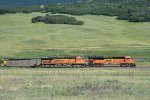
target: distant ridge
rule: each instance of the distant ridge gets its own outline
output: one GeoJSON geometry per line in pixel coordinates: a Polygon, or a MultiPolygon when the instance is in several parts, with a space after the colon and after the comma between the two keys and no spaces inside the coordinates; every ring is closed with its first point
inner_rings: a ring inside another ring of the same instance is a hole
{"type": "Polygon", "coordinates": [[[80,0],[0,0],[0,8],[10,8],[23,6],[38,5],[52,3],[67,3],[76,2],[80,0]]]}

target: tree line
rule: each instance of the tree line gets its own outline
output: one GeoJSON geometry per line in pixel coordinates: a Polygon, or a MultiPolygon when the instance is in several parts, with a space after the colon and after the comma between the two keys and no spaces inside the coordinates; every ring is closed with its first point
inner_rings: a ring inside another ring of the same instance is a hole
{"type": "Polygon", "coordinates": [[[45,9],[45,12],[60,13],[75,15],[83,15],[87,14],[98,15],[115,16],[117,16],[117,19],[122,20],[127,20],[131,22],[150,22],[150,0],[94,0],[90,2],[85,1],[87,0],[82,0],[85,2],[83,2],[68,4],[50,5],[52,4],[47,5],[45,9]]]}
{"type": "Polygon", "coordinates": [[[21,7],[11,8],[3,9],[5,8],[1,9],[0,10],[0,14],[4,14],[11,13],[9,14],[22,13],[26,13],[39,12],[42,10],[39,6],[31,6],[27,7],[21,7]]]}
{"type": "Polygon", "coordinates": [[[25,7],[35,5],[39,5],[53,3],[69,3],[79,1],[77,0],[0,0],[0,8],[13,8],[17,7],[21,6],[19,7],[24,6],[25,7]]]}
{"type": "Polygon", "coordinates": [[[131,22],[150,22],[150,0],[82,0],[79,2],[66,4],[64,3],[59,3],[44,5],[43,9],[38,6],[24,7],[17,9],[6,9],[0,10],[0,14],[11,13],[21,12],[24,13],[28,13],[40,11],[41,12],[50,12],[54,14],[57,13],[69,14],[74,15],[83,15],[87,14],[96,15],[116,16],[118,20],[127,20],[131,22]]]}
{"type": "Polygon", "coordinates": [[[76,17],[71,17],[63,15],[50,15],[46,14],[45,16],[40,16],[34,17],[31,19],[32,23],[41,22],[43,22],[47,24],[63,24],[78,25],[82,25],[85,23],[83,21],[79,21],[74,18],[76,17]]]}

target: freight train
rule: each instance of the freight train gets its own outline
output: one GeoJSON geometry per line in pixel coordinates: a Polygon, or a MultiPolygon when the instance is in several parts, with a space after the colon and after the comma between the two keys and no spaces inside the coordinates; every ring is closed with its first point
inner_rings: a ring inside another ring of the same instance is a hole
{"type": "Polygon", "coordinates": [[[54,57],[38,58],[24,58],[20,59],[12,58],[5,58],[2,62],[4,66],[19,67],[100,67],[111,66],[128,67],[133,67],[137,66],[135,64],[135,60],[129,56],[117,57],[111,57],[95,56],[85,57],[77,56],[73,56],[71,57],[54,57]]]}

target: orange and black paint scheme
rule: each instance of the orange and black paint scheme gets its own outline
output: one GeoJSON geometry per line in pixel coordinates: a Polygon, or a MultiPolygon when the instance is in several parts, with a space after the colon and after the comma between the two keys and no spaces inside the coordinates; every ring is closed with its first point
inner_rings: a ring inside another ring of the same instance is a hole
{"type": "Polygon", "coordinates": [[[90,66],[99,67],[106,65],[119,65],[121,67],[135,67],[136,65],[135,64],[135,60],[129,56],[125,56],[123,57],[89,57],[89,64],[90,66]]]}
{"type": "Polygon", "coordinates": [[[66,66],[77,67],[86,67],[87,64],[86,61],[87,63],[86,59],[83,58],[79,56],[75,57],[58,57],[44,58],[42,60],[42,66],[45,67],[50,67],[48,66],[52,67],[56,67],[55,66],[61,67],[63,66],[66,67],[64,66],[68,67],[66,66]]]}
{"type": "Polygon", "coordinates": [[[54,57],[50,58],[42,59],[42,65],[46,67],[53,66],[65,66],[80,67],[102,67],[106,65],[113,66],[111,65],[116,65],[122,67],[133,67],[137,66],[135,64],[135,60],[129,56],[119,57],[107,57],[97,56],[85,58],[79,56],[77,57],[67,57],[61,58],[57,57],[59,58],[54,57]]]}

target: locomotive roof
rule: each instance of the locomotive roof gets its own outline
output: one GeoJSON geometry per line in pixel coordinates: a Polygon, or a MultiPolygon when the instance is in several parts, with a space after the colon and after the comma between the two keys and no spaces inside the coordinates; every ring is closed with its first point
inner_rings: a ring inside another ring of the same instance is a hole
{"type": "Polygon", "coordinates": [[[87,58],[92,59],[125,59],[125,56],[114,57],[110,57],[98,56],[91,56],[87,58]]]}
{"type": "Polygon", "coordinates": [[[65,56],[67,57],[50,57],[40,58],[43,59],[76,59],[78,57],[76,56],[67,56],[69,57],[65,56]]]}

